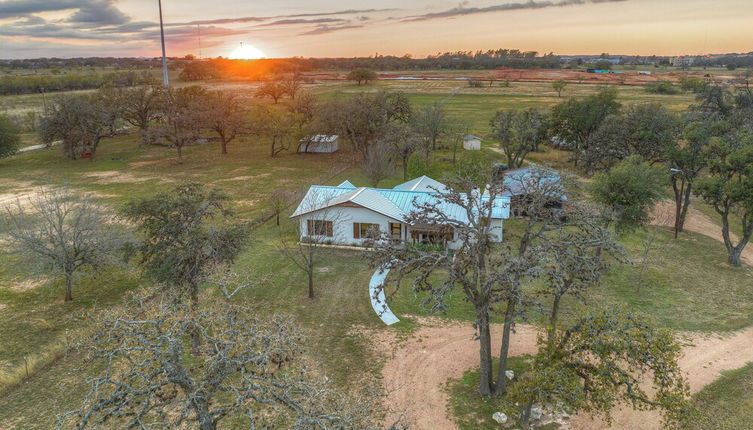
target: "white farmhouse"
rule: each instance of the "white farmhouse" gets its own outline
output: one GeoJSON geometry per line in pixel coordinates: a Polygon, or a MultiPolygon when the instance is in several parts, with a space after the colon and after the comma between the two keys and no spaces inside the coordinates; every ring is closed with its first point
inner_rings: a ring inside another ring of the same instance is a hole
{"type": "Polygon", "coordinates": [[[463,148],[466,150],[480,150],[481,144],[481,138],[477,136],[473,135],[465,135],[462,137],[463,141],[463,148]]]}
{"type": "MultiPolygon", "coordinates": [[[[426,176],[422,176],[390,189],[355,187],[348,180],[337,186],[311,186],[291,218],[298,218],[302,241],[313,239],[335,245],[362,246],[377,235],[386,232],[394,241],[428,244],[440,244],[452,250],[461,246],[458,235],[450,225],[411,225],[405,219],[419,204],[434,203],[453,221],[463,223],[468,221],[465,210],[459,206],[442,200],[441,193],[446,189],[445,185],[426,176]]],[[[491,232],[496,241],[503,241],[503,221],[510,216],[510,197],[499,197],[494,199],[490,223],[492,227],[491,232]]],[[[488,196],[480,195],[471,198],[488,199],[488,196]]]]}
{"type": "Polygon", "coordinates": [[[307,136],[299,141],[298,152],[301,153],[332,153],[339,150],[339,135],[313,135],[311,136],[307,136]]]}

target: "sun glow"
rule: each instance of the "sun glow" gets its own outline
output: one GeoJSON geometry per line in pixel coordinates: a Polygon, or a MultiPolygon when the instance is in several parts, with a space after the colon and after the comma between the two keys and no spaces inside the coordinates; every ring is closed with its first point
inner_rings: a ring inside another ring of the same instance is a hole
{"type": "Polygon", "coordinates": [[[246,44],[242,44],[233,50],[229,57],[231,59],[240,59],[244,60],[257,59],[264,58],[264,53],[257,48],[251,45],[246,44]]]}

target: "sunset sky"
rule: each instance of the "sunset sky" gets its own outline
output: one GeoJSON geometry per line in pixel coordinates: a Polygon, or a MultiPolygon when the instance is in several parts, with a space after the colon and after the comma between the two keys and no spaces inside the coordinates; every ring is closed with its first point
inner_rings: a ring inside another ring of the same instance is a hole
{"type": "MultiPolygon", "coordinates": [[[[411,55],[418,57],[443,51],[507,48],[564,54],[611,54],[670,55],[753,51],[753,1],[746,0],[477,0],[458,2],[439,0],[318,0],[234,1],[163,0],[168,56],[199,55],[199,31],[201,35],[201,52],[204,57],[227,56],[241,43],[258,48],[266,57],[313,56],[367,56],[377,54],[411,55]]],[[[68,57],[85,56],[159,56],[158,0],[0,0],[0,58],[68,57]]]]}

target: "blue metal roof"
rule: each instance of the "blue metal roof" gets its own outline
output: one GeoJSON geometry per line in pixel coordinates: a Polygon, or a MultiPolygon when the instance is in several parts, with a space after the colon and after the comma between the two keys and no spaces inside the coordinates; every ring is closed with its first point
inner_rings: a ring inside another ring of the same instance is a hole
{"type": "MultiPolygon", "coordinates": [[[[529,166],[527,167],[510,170],[503,172],[504,177],[503,190],[502,195],[510,197],[520,195],[524,195],[530,193],[533,188],[541,185],[557,183],[561,180],[560,174],[556,171],[536,166],[529,166]]],[[[566,201],[566,197],[563,193],[559,198],[566,201]]]]}
{"type": "MultiPolygon", "coordinates": [[[[467,222],[467,216],[464,208],[455,204],[447,202],[436,191],[418,191],[361,187],[355,188],[344,186],[345,182],[338,187],[312,185],[291,217],[294,217],[348,202],[354,203],[402,222],[419,205],[428,203],[437,204],[445,215],[460,222],[467,222]]],[[[504,196],[496,198],[492,209],[492,219],[509,219],[510,197],[504,196]]],[[[481,200],[488,200],[488,197],[481,196],[481,200]]],[[[444,188],[443,184],[436,182],[444,188]]]]}

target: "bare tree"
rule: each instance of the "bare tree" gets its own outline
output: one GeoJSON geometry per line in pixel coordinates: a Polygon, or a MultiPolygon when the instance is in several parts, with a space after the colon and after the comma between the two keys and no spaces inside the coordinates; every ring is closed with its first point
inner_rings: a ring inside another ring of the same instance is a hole
{"type": "Polygon", "coordinates": [[[291,193],[281,189],[276,189],[270,194],[269,201],[269,206],[276,220],[276,225],[280,227],[280,216],[283,211],[287,208],[291,201],[291,193]]]}
{"type": "Polygon", "coordinates": [[[274,158],[281,152],[289,150],[291,144],[300,134],[300,130],[296,126],[296,115],[287,110],[279,108],[279,106],[259,106],[256,111],[254,117],[253,130],[254,134],[268,139],[270,146],[270,155],[274,158]],[[298,129],[298,135],[295,133],[298,129]]]}
{"type": "Polygon", "coordinates": [[[302,86],[302,81],[300,73],[296,72],[292,72],[284,75],[279,78],[279,84],[283,89],[285,94],[289,96],[292,99],[296,99],[297,96],[302,86]]]}
{"type": "Polygon", "coordinates": [[[293,244],[290,240],[290,234],[281,231],[278,247],[280,253],[306,274],[308,284],[308,299],[315,298],[314,282],[316,268],[331,254],[332,250],[328,245],[338,240],[339,233],[337,229],[338,225],[346,221],[346,216],[336,209],[328,208],[321,209],[326,203],[327,199],[325,195],[309,192],[304,198],[302,205],[303,212],[310,212],[315,214],[315,218],[295,218],[295,238],[293,244]]]}
{"type": "Polygon", "coordinates": [[[178,156],[177,161],[181,165],[183,161],[183,147],[195,142],[200,136],[201,128],[204,122],[200,107],[200,100],[206,92],[200,87],[186,87],[175,90],[171,89],[165,93],[162,111],[164,122],[153,128],[152,136],[164,138],[176,148],[178,156]]]}
{"type": "Polygon", "coordinates": [[[388,144],[382,141],[381,141],[373,145],[370,149],[362,169],[365,176],[369,179],[370,183],[373,187],[377,187],[381,181],[391,176],[394,171],[394,166],[390,154],[390,148],[388,144]]]}
{"type": "MultiPolygon", "coordinates": [[[[384,136],[383,140],[389,147],[391,154],[400,159],[402,168],[403,180],[408,180],[408,161],[411,155],[421,148],[421,138],[407,125],[398,123],[393,125],[384,136]]],[[[381,146],[375,149],[381,151],[381,146]]]]}
{"type": "Polygon", "coordinates": [[[235,94],[225,91],[209,91],[202,98],[200,109],[206,127],[215,132],[220,139],[221,149],[222,154],[227,154],[227,145],[247,129],[247,113],[242,104],[235,94]]]}
{"type": "Polygon", "coordinates": [[[72,292],[75,279],[83,269],[98,269],[113,261],[113,253],[122,244],[124,237],[121,230],[116,227],[111,216],[102,205],[96,202],[90,197],[63,189],[41,190],[36,196],[24,202],[17,200],[15,206],[6,207],[6,222],[10,227],[8,234],[14,243],[16,250],[40,272],[47,275],[59,275],[65,277],[65,292],[64,301],[69,302],[73,300],[72,292]]]}
{"type": "Polygon", "coordinates": [[[427,149],[436,150],[438,139],[446,133],[449,126],[446,111],[442,103],[436,102],[428,106],[417,111],[412,120],[415,128],[417,132],[427,140],[427,149]]]}
{"type": "Polygon", "coordinates": [[[281,98],[288,94],[288,88],[280,81],[275,79],[271,79],[263,82],[256,92],[256,96],[263,98],[269,97],[273,100],[274,104],[277,104],[281,98]]]}
{"type": "Polygon", "coordinates": [[[557,93],[558,97],[561,97],[561,94],[568,84],[568,82],[564,80],[557,80],[553,82],[552,83],[552,87],[557,93]]]}
{"type": "Polygon", "coordinates": [[[423,304],[435,311],[444,311],[447,307],[446,297],[456,288],[460,288],[466,299],[472,304],[475,314],[474,326],[479,340],[480,372],[479,392],[483,395],[489,395],[493,392],[490,322],[491,305],[506,295],[506,286],[499,281],[504,276],[497,270],[504,266],[508,256],[496,251],[497,246],[493,239],[494,229],[491,219],[501,191],[490,179],[490,172],[484,172],[477,166],[461,166],[456,177],[449,178],[447,191],[441,193],[438,201],[420,204],[408,215],[406,222],[411,225],[431,225],[453,230],[459,246],[452,252],[437,248],[409,246],[388,240],[377,241],[371,259],[373,266],[390,268],[388,280],[400,288],[403,280],[410,277],[414,291],[424,291],[430,294],[423,304]],[[458,209],[451,214],[442,208],[454,204],[458,209]],[[479,193],[487,184],[492,184],[482,199],[479,193]]]}
{"type": "Polygon", "coordinates": [[[470,127],[466,120],[456,120],[451,121],[448,125],[446,134],[450,136],[452,144],[452,161],[453,167],[457,162],[457,154],[459,149],[461,148],[464,141],[464,136],[469,134],[470,127]]]}
{"type": "Polygon", "coordinates": [[[179,307],[167,307],[141,304],[132,309],[108,315],[100,332],[82,346],[93,365],[103,369],[99,375],[88,379],[91,388],[78,409],[58,415],[57,428],[137,428],[145,430],[168,428],[192,428],[214,430],[226,422],[241,423],[247,428],[335,429],[348,428],[378,429],[379,414],[384,411],[378,395],[348,398],[310,375],[302,362],[302,336],[289,317],[278,316],[259,318],[247,309],[221,302],[198,313],[179,307]],[[206,342],[196,355],[185,351],[192,333],[197,326],[206,342]]]}
{"type": "Polygon", "coordinates": [[[366,161],[372,145],[383,136],[392,123],[399,122],[407,122],[412,115],[410,103],[406,96],[401,93],[378,92],[374,94],[368,93],[360,93],[350,97],[330,100],[322,108],[320,117],[324,125],[335,133],[347,138],[353,146],[354,152],[361,155],[362,161],[366,161]]]}

